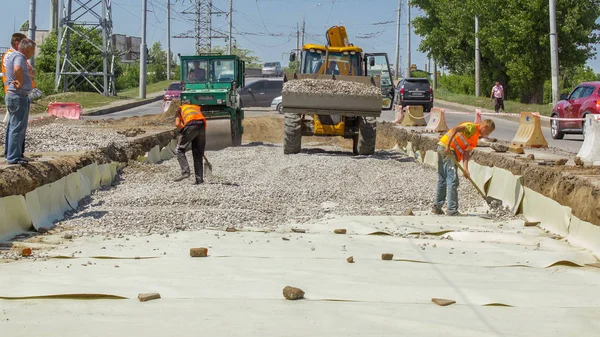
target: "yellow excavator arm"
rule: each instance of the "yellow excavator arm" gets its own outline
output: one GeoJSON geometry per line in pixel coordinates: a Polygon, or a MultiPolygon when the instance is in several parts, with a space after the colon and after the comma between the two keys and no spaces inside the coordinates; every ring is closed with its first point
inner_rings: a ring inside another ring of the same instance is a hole
{"type": "Polygon", "coordinates": [[[328,29],[326,34],[329,47],[343,47],[350,46],[347,35],[346,30],[344,26],[334,26],[328,29]]]}

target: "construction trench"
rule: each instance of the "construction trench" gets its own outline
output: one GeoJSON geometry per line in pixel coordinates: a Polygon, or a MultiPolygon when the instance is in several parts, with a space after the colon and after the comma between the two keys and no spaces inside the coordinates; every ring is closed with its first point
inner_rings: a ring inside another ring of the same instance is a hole
{"type": "MultiPolygon", "coordinates": [[[[0,168],[0,285],[0,328],[12,336],[50,331],[61,336],[147,335],[191,335],[201,331],[214,335],[290,336],[343,335],[352,336],[404,334],[414,336],[592,336],[600,327],[595,319],[600,311],[593,294],[599,286],[600,218],[597,183],[600,172],[594,168],[539,165],[549,160],[533,160],[484,147],[475,149],[471,171],[475,182],[492,196],[501,200],[506,208],[490,209],[463,177],[459,189],[460,210],[470,216],[452,217],[430,215],[437,179],[435,149],[438,134],[421,133],[385,122],[377,125],[377,152],[371,156],[352,156],[352,141],[339,138],[302,137],[303,149],[299,155],[283,155],[283,118],[277,115],[244,119],[244,145],[206,153],[214,168],[202,186],[170,181],[180,172],[172,153],[176,134],[170,112],[160,115],[94,122],[45,118],[29,126],[27,152],[40,158],[27,167],[0,168]],[[304,301],[286,301],[281,290],[288,285],[304,290],[304,301]],[[160,293],[160,299],[141,304],[137,297],[143,293],[160,293]],[[208,248],[207,258],[190,258],[190,248],[208,248]],[[382,260],[382,254],[394,254],[390,261],[382,260]]],[[[543,149],[535,157],[545,158],[543,149]]],[[[556,158],[550,150],[546,158],[556,158]]]]}

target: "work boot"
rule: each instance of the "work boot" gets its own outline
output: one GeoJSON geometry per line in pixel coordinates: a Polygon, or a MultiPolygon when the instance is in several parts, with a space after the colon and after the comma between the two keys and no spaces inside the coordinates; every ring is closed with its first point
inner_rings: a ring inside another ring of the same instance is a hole
{"type": "Polygon", "coordinates": [[[440,208],[442,207],[436,206],[434,205],[432,208],[431,212],[436,215],[444,215],[444,211],[440,208]]]}
{"type": "Polygon", "coordinates": [[[449,211],[445,214],[448,216],[465,216],[465,214],[461,213],[458,211],[449,211]]]}
{"type": "Polygon", "coordinates": [[[179,182],[186,179],[190,177],[190,174],[188,173],[186,174],[182,174],[182,175],[178,177],[173,180],[175,182],[179,182]]]}
{"type": "Polygon", "coordinates": [[[194,185],[197,185],[202,184],[205,182],[201,179],[196,179],[194,183],[194,185]]]}

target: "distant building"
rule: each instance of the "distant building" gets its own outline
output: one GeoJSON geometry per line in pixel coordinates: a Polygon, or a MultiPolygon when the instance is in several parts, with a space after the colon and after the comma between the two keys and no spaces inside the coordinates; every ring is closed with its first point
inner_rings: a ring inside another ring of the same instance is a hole
{"type": "Polygon", "coordinates": [[[127,36],[123,34],[113,34],[113,43],[115,51],[116,56],[120,57],[121,62],[127,63],[132,62],[139,61],[140,57],[141,37],[135,37],[127,36]]]}

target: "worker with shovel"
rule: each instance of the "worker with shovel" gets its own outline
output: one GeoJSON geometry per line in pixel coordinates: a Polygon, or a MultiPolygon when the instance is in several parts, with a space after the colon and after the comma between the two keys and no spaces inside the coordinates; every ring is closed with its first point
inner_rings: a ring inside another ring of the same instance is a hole
{"type": "Polygon", "coordinates": [[[206,142],[206,119],[202,113],[200,106],[191,104],[184,104],[179,108],[175,123],[180,132],[177,148],[177,158],[181,168],[181,175],[173,181],[178,182],[190,177],[190,168],[185,153],[187,148],[191,146],[193,157],[195,177],[195,184],[201,184],[204,182],[203,177],[203,160],[206,142]]]}
{"type": "Polygon", "coordinates": [[[458,211],[458,188],[459,182],[457,170],[458,161],[462,161],[464,168],[463,173],[466,178],[470,178],[468,167],[468,162],[470,155],[470,151],[476,147],[480,137],[487,137],[495,130],[495,123],[490,119],[486,119],[480,124],[465,122],[450,130],[439,140],[437,149],[438,159],[438,180],[435,203],[432,209],[432,213],[441,215],[444,214],[442,207],[447,198],[448,208],[446,215],[451,216],[461,215],[458,211]]]}

